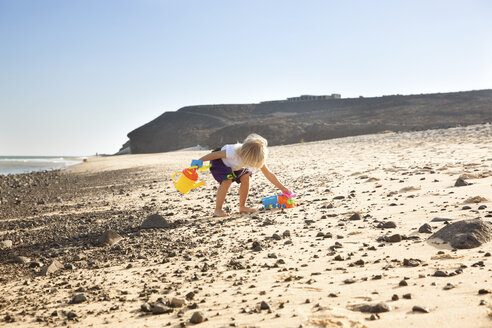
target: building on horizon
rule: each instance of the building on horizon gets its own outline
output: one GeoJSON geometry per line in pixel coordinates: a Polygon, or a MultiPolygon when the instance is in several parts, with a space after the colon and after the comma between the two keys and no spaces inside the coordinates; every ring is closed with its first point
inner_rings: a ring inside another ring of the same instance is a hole
{"type": "Polygon", "coordinates": [[[302,95],[298,97],[295,97],[287,98],[287,101],[292,102],[302,101],[311,100],[316,100],[335,99],[339,99],[341,98],[341,94],[334,94],[336,93],[329,95],[302,95]]]}
{"type": "Polygon", "coordinates": [[[337,99],[341,99],[341,94],[338,94],[334,93],[330,95],[302,95],[298,97],[291,97],[284,100],[277,100],[265,101],[259,102],[262,104],[271,103],[275,103],[296,102],[305,101],[320,100],[337,99]]]}

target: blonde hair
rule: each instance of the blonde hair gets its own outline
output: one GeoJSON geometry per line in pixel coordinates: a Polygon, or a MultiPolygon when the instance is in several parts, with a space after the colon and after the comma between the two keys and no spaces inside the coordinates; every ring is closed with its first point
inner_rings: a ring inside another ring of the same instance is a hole
{"type": "Polygon", "coordinates": [[[251,134],[247,136],[238,152],[239,157],[244,164],[249,167],[260,168],[264,165],[266,160],[268,156],[268,151],[267,147],[268,143],[266,139],[256,134],[251,134]]]}

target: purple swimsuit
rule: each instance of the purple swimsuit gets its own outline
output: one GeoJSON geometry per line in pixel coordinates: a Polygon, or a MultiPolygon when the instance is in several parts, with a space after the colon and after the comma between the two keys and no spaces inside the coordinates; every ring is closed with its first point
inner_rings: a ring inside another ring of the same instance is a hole
{"type": "Polygon", "coordinates": [[[210,161],[211,165],[210,171],[213,175],[214,179],[220,183],[225,180],[231,180],[237,183],[241,183],[240,178],[242,176],[245,174],[252,176],[252,172],[250,169],[246,168],[235,171],[233,171],[231,167],[226,166],[222,160],[223,159],[218,159],[210,161]]]}

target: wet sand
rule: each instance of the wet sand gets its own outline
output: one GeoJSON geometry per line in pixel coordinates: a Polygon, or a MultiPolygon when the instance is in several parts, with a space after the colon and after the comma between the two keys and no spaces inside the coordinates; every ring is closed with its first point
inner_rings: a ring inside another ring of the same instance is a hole
{"type": "Polygon", "coordinates": [[[269,167],[285,185],[297,192],[298,208],[283,210],[262,210],[260,198],[276,194],[276,189],[258,172],[254,173],[248,203],[261,211],[251,215],[237,214],[238,186],[231,187],[225,206],[233,215],[228,218],[212,218],[217,184],[208,172],[199,172],[206,185],[185,195],[178,194],[171,180],[172,174],[207,152],[200,151],[90,158],[87,162],[63,171],[0,177],[0,323],[8,327],[68,326],[79,327],[179,327],[183,326],[214,327],[488,327],[492,325],[491,241],[477,248],[456,250],[446,244],[427,242],[430,234],[417,231],[427,222],[434,233],[446,225],[443,218],[453,221],[478,218],[492,221],[492,125],[480,125],[454,129],[371,135],[275,147],[270,148],[269,167]],[[141,229],[142,222],[151,214],[160,214],[168,224],[165,228],[141,229]],[[111,246],[101,244],[101,237],[109,229],[120,235],[111,246]],[[460,187],[454,185],[460,176],[468,185],[460,187]],[[378,305],[364,308],[375,313],[361,312],[359,305],[378,305]]]}

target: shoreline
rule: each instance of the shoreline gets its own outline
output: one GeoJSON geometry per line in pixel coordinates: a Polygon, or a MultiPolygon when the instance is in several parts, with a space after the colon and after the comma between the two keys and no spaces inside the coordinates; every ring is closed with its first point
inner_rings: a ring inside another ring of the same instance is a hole
{"type": "MultiPolygon", "coordinates": [[[[206,319],[196,327],[300,327],[322,327],[339,321],[339,327],[386,327],[394,325],[464,327],[488,327],[492,321],[492,293],[479,294],[479,289],[490,290],[492,242],[473,249],[455,250],[445,245],[433,246],[427,242],[429,235],[417,231],[426,222],[434,232],[447,225],[442,222],[432,222],[433,218],[492,220],[492,126],[479,125],[452,129],[369,135],[290,145],[270,147],[269,166],[285,184],[296,190],[298,207],[286,210],[262,210],[252,215],[237,214],[238,186],[232,186],[225,205],[233,214],[230,218],[212,218],[216,184],[208,172],[198,173],[207,185],[184,195],[177,193],[170,179],[174,172],[187,167],[189,161],[206,151],[189,151],[94,158],[65,170],[0,177],[0,241],[11,240],[12,246],[0,250],[0,321],[7,327],[61,326],[65,323],[75,327],[108,326],[180,327],[182,323],[188,326],[195,312],[200,311],[206,319]],[[355,305],[382,303],[391,309],[370,321],[371,314],[353,310],[355,305]],[[170,225],[162,229],[141,229],[142,222],[152,214],[160,214],[170,225]],[[112,245],[102,245],[100,239],[110,229],[122,237],[112,245]],[[381,237],[395,235],[411,237],[397,242],[377,241],[381,237]],[[441,277],[433,275],[439,270],[452,272],[461,268],[462,272],[454,276],[441,277]],[[465,176],[469,185],[458,187],[453,186],[460,176],[465,176]],[[419,259],[418,266],[404,266],[405,259],[419,259]],[[429,313],[412,312],[414,306],[428,307],[429,313]],[[354,212],[360,213],[361,220],[349,220],[354,212]],[[80,293],[86,298],[79,303],[73,298],[80,293]],[[474,196],[483,197],[477,202],[466,203],[474,196]],[[392,229],[379,227],[390,220],[392,229]],[[45,268],[53,268],[53,273],[42,275],[45,268]],[[447,283],[455,287],[446,291],[447,283]]],[[[261,199],[277,192],[260,174],[254,174],[248,204],[261,209],[261,199]]]]}
{"type": "Polygon", "coordinates": [[[14,175],[19,174],[26,174],[35,172],[39,172],[68,169],[72,166],[80,164],[87,160],[87,157],[70,157],[48,156],[0,156],[0,176],[14,175]]]}

